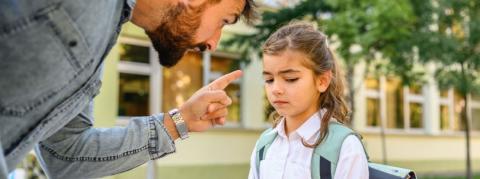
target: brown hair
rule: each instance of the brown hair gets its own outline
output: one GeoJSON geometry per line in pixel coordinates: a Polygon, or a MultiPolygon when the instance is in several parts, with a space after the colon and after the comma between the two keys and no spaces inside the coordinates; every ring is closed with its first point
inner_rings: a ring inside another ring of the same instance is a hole
{"type": "MultiPolygon", "coordinates": [[[[328,71],[332,71],[332,79],[326,91],[320,94],[319,99],[319,109],[327,109],[321,120],[320,136],[315,143],[311,145],[305,142],[305,139],[301,139],[304,146],[313,148],[321,143],[328,133],[328,125],[331,118],[333,117],[339,122],[344,124],[348,122],[348,108],[344,98],[344,87],[343,78],[337,64],[335,57],[328,47],[326,35],[318,30],[311,23],[295,21],[288,24],[282,27],[275,32],[267,39],[262,48],[263,50],[263,54],[272,55],[278,55],[287,50],[291,50],[304,53],[308,58],[304,63],[306,67],[311,69],[315,75],[321,75],[328,71]]],[[[280,117],[275,110],[270,116],[274,118],[274,127],[278,124],[280,117]]]]}
{"type": "MultiPolygon", "coordinates": [[[[257,4],[253,1],[255,0],[245,0],[245,4],[244,8],[241,13],[241,14],[245,20],[246,23],[249,24],[253,24],[254,21],[258,19],[258,14],[256,10],[257,6],[257,4]]],[[[208,2],[211,4],[215,4],[221,2],[221,0],[210,0],[206,2],[208,2]]]]}

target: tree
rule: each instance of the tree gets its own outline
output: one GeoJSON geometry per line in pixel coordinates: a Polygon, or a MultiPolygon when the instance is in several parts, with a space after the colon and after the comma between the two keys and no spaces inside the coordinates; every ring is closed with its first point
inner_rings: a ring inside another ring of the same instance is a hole
{"type": "MultiPolygon", "coordinates": [[[[224,45],[233,46],[242,51],[245,58],[247,54],[258,51],[263,43],[273,31],[286,24],[293,19],[298,19],[310,21],[318,24],[319,29],[323,29],[332,41],[336,41],[339,45],[336,51],[343,61],[345,66],[348,90],[349,94],[347,98],[350,104],[351,112],[355,111],[354,100],[354,95],[358,87],[353,84],[354,74],[353,75],[355,65],[362,61],[369,63],[373,60],[376,53],[382,53],[387,60],[392,60],[392,65],[387,68],[391,72],[398,72],[402,78],[411,78],[415,75],[409,70],[413,65],[411,59],[412,49],[408,42],[402,43],[395,43],[411,37],[414,26],[414,21],[413,12],[408,0],[403,0],[394,1],[388,0],[305,0],[291,7],[284,7],[279,9],[267,10],[262,14],[262,22],[254,26],[258,33],[245,35],[239,35],[225,42],[224,45]]],[[[380,124],[382,132],[385,124],[380,124]]],[[[386,155],[384,150],[384,161],[386,164],[386,155]]],[[[350,119],[355,121],[351,114],[350,119]]],[[[382,138],[385,138],[383,131],[382,138]]],[[[407,82],[412,80],[402,80],[407,82]]]]}
{"type": "Polygon", "coordinates": [[[468,94],[477,93],[480,91],[480,20],[480,3],[476,0],[471,0],[451,1],[447,0],[417,1],[412,0],[415,14],[418,18],[415,27],[417,36],[416,41],[413,41],[414,45],[418,46],[420,59],[425,62],[430,62],[438,65],[436,78],[441,88],[454,88],[462,97],[465,104],[461,113],[462,122],[465,127],[466,145],[466,174],[468,179],[472,178],[470,154],[470,125],[471,120],[467,114],[468,106],[468,94]]]}

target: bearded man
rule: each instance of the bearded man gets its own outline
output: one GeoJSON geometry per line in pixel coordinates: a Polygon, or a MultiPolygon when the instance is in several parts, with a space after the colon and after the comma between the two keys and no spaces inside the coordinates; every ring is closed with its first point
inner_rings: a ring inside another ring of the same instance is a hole
{"type": "Polygon", "coordinates": [[[242,15],[248,21],[253,17],[255,5],[252,0],[75,0],[0,0],[0,172],[0,179],[7,178],[8,172],[12,171],[28,152],[34,149],[42,167],[49,178],[94,178],[116,174],[136,167],[148,161],[160,158],[175,151],[174,141],[179,138],[186,139],[189,132],[202,132],[218,124],[223,125],[231,100],[223,90],[228,84],[241,76],[241,71],[236,71],[221,77],[198,91],[182,105],[166,113],[133,118],[126,127],[104,128],[93,128],[92,102],[99,90],[103,60],[115,43],[123,23],[129,21],[145,30],[159,56],[159,63],[167,67],[174,66],[188,50],[211,51],[216,50],[223,26],[236,23],[242,15]]]}

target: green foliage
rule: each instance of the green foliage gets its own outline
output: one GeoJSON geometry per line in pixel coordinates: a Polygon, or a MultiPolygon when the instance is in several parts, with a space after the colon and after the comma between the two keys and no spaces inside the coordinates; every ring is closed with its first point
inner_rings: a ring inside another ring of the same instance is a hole
{"type": "Polygon", "coordinates": [[[420,20],[416,23],[415,34],[418,34],[416,39],[411,44],[418,46],[420,58],[423,62],[432,62],[438,65],[436,76],[439,82],[440,88],[454,88],[463,95],[470,93],[477,93],[480,89],[480,84],[479,80],[480,76],[480,19],[478,18],[480,14],[480,3],[475,0],[452,1],[448,0],[437,0],[434,4],[427,1],[418,1],[412,0],[415,14],[420,20]]]}
{"type": "MultiPolygon", "coordinates": [[[[307,20],[318,24],[319,28],[323,30],[330,37],[338,37],[338,39],[333,39],[340,44],[336,51],[343,60],[348,72],[352,70],[355,64],[362,60],[366,60],[368,64],[373,58],[375,53],[381,52],[385,58],[393,61],[393,63],[388,63],[387,73],[399,73],[401,77],[409,78],[418,77],[418,74],[410,73],[413,66],[412,55],[412,48],[406,39],[410,39],[415,35],[410,32],[414,31],[416,19],[415,15],[409,0],[306,0],[301,2],[293,7],[287,7],[269,11],[265,11],[262,15],[262,21],[254,26],[258,33],[246,35],[239,35],[225,42],[223,45],[239,47],[237,48],[243,55],[243,59],[248,59],[246,55],[255,52],[260,52],[262,43],[277,29],[281,26],[286,24],[292,20],[307,20]],[[352,51],[352,46],[361,47],[356,51],[352,51]]],[[[403,81],[416,81],[414,80],[406,79],[403,81]]]]}

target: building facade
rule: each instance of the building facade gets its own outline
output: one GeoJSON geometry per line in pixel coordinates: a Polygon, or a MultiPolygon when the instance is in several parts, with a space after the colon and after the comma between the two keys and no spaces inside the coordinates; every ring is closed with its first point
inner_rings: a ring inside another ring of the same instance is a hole
{"type": "MultiPolygon", "coordinates": [[[[229,108],[227,124],[204,133],[191,133],[191,137],[186,140],[176,142],[177,149],[175,153],[125,173],[108,178],[203,178],[207,179],[222,178],[246,178],[248,174],[250,157],[256,140],[263,130],[270,126],[266,116],[266,104],[263,86],[261,59],[252,54],[249,64],[242,63],[239,59],[240,55],[227,47],[220,46],[218,52],[189,53],[173,68],[164,68],[159,65],[155,52],[143,30],[131,24],[126,24],[117,43],[108,56],[104,68],[102,92],[95,98],[95,109],[96,127],[125,126],[131,116],[156,114],[180,106],[197,90],[220,76],[236,69],[241,69],[245,72],[243,77],[225,89],[234,102],[229,108]]],[[[372,161],[380,162],[385,161],[391,164],[414,169],[421,174],[440,173],[464,173],[465,139],[459,113],[464,102],[453,90],[439,90],[431,76],[423,86],[405,87],[401,85],[401,81],[394,77],[374,77],[367,75],[365,64],[359,64],[355,69],[355,84],[358,88],[355,94],[355,109],[352,127],[363,135],[365,144],[372,161]],[[380,133],[385,133],[385,138],[381,137],[380,133]]],[[[480,120],[480,96],[470,96],[469,114],[472,118],[472,136],[471,147],[474,171],[480,172],[480,120]]],[[[227,38],[239,33],[251,33],[251,29],[241,23],[225,29],[222,38],[227,38]]]]}

